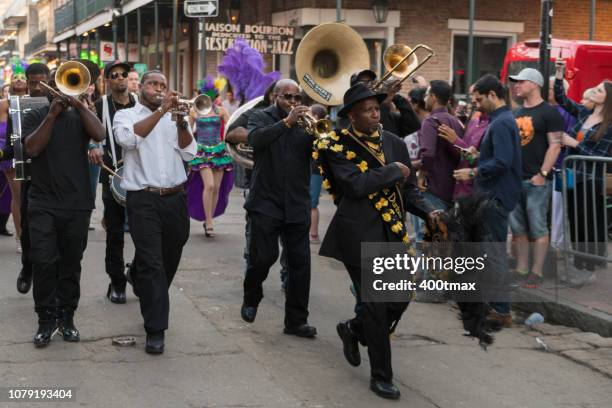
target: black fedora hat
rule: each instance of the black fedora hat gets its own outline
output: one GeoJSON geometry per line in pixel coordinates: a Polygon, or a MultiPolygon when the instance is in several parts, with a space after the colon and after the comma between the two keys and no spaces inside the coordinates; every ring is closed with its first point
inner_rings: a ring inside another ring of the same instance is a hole
{"type": "Polygon", "coordinates": [[[350,88],[344,95],[343,101],[344,105],[340,111],[338,112],[338,116],[342,118],[346,117],[348,113],[355,104],[363,100],[371,98],[376,98],[380,104],[387,98],[387,93],[375,93],[368,87],[364,84],[360,83],[357,83],[350,88]]]}

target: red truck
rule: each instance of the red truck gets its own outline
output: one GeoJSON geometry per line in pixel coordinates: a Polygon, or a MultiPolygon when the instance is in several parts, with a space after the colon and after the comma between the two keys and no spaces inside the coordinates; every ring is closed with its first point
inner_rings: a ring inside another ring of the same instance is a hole
{"type": "MultiPolygon", "coordinates": [[[[580,101],[585,90],[598,84],[605,79],[612,79],[612,42],[605,42],[553,39],[551,50],[551,75],[554,75],[554,62],[559,56],[566,61],[566,78],[570,84],[568,96],[576,101],[580,101]]],[[[527,67],[538,68],[539,52],[539,40],[530,40],[517,43],[510,48],[505,57],[501,74],[502,82],[506,82],[509,75],[514,75],[527,67]]]]}

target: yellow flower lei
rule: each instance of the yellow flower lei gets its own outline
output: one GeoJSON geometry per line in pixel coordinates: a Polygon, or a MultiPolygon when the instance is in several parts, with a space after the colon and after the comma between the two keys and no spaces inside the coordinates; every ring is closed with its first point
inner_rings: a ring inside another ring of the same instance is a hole
{"type": "MultiPolygon", "coordinates": [[[[328,176],[327,171],[321,160],[321,156],[318,151],[325,150],[332,151],[340,157],[350,161],[355,164],[362,173],[368,171],[368,163],[357,156],[356,152],[349,150],[345,150],[345,145],[338,143],[342,138],[335,132],[331,132],[328,137],[321,138],[313,142],[313,157],[316,161],[320,172],[323,177],[323,181],[322,186],[336,199],[336,192],[328,176]]],[[[392,193],[389,189],[384,189],[380,192],[375,192],[368,195],[368,197],[377,211],[379,211],[384,222],[390,225],[390,229],[398,238],[402,242],[407,246],[409,255],[415,256],[416,253],[410,245],[410,241],[400,214],[389,207],[389,200],[385,197],[392,193]]],[[[342,129],[339,134],[346,137],[349,133],[347,129],[342,129]]]]}

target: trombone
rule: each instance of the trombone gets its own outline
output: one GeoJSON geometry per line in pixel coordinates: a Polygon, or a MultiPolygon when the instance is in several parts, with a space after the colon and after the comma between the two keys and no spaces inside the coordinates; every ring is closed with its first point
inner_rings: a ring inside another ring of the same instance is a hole
{"type": "Polygon", "coordinates": [[[372,85],[372,90],[379,90],[385,82],[391,76],[400,77],[399,84],[400,84],[410,77],[436,53],[431,48],[422,44],[417,45],[414,49],[402,44],[394,44],[387,48],[384,54],[383,60],[387,71],[381,78],[372,85]],[[423,49],[427,51],[427,55],[423,60],[419,62],[416,53],[418,49],[423,49]],[[413,61],[408,64],[408,60],[412,57],[413,61]]]}
{"type": "Polygon", "coordinates": [[[61,98],[64,102],[68,102],[67,96],[77,97],[86,92],[91,80],[91,76],[87,67],[83,64],[77,61],[69,61],[60,65],[55,74],[55,82],[58,90],[56,90],[44,82],[40,84],[57,97],[61,98]]]}

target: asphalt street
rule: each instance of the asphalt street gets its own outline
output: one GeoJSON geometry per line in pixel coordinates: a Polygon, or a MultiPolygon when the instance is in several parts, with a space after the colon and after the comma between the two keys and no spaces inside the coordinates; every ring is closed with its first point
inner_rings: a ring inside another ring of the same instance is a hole
{"type": "MultiPolygon", "coordinates": [[[[310,323],[317,327],[319,333],[315,341],[282,335],[284,294],[281,289],[277,264],[265,284],[265,295],[254,323],[248,324],[241,320],[244,231],[243,195],[236,189],[232,194],[228,210],[215,224],[217,236],[213,239],[205,238],[201,223],[191,222],[191,235],[171,291],[170,327],[166,334],[166,352],[158,357],[144,353],[144,332],[137,299],[128,289],[128,302],[124,305],[111,304],[104,296],[109,281],[104,271],[104,233],[100,225],[101,209],[96,209],[83,264],[81,301],[74,320],[81,333],[81,343],[65,343],[58,335],[46,349],[35,349],[31,341],[37,327],[31,294],[21,295],[14,288],[20,262],[11,238],[0,238],[0,387],[72,387],[75,393],[73,402],[0,402],[0,406],[115,407],[372,407],[398,406],[416,408],[554,408],[566,407],[607,408],[612,407],[612,377],[551,351],[544,351],[536,340],[538,334],[519,324],[496,335],[496,342],[485,353],[473,339],[464,336],[456,310],[449,304],[411,304],[392,340],[395,381],[403,395],[399,402],[382,400],[369,391],[369,367],[366,350],[362,349],[362,365],[355,369],[345,362],[335,328],[338,321],[351,317],[354,300],[349,290],[348,276],[340,264],[317,255],[318,245],[312,245],[312,281],[310,303],[310,323]],[[119,334],[136,336],[136,345],[131,347],[112,346],[111,339],[119,334]]],[[[321,198],[321,235],[325,230],[334,209],[330,197],[321,198]]],[[[126,259],[130,259],[134,250],[127,236],[126,259]]]]}

